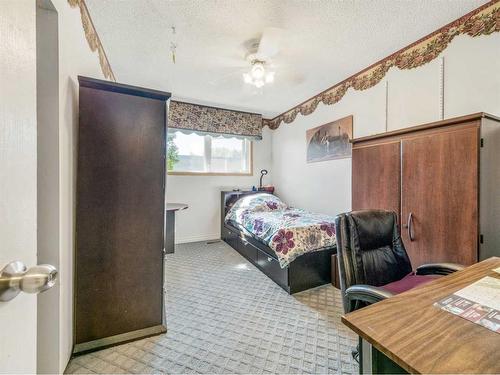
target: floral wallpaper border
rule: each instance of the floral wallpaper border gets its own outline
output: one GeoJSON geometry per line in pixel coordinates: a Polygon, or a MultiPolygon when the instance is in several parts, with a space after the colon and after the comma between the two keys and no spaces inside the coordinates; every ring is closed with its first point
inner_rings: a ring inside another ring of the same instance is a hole
{"type": "Polygon", "coordinates": [[[99,59],[100,66],[103,74],[105,78],[117,82],[101,42],[91,18],[87,7],[84,0],[67,0],[69,4],[72,8],[79,7],[80,11],[82,25],[84,30],[87,41],[92,52],[96,52],[97,51],[99,59]]]}
{"type": "MultiPolygon", "coordinates": [[[[492,0],[462,17],[376,63],[283,113],[271,119],[262,119],[261,126],[267,126],[275,131],[282,123],[288,124],[293,122],[298,114],[306,116],[314,112],[319,104],[332,105],[340,101],[350,87],[356,90],[363,90],[373,87],[383,79],[391,67],[396,67],[400,69],[412,69],[426,64],[438,57],[440,53],[446,49],[451,41],[458,35],[464,34],[474,37],[491,34],[500,31],[500,0],[492,0]]],[[[97,51],[102,72],[105,78],[116,81],[115,77],[84,0],[67,0],[71,7],[79,7],[80,11],[82,24],[89,47],[93,52],[97,51]]]]}
{"type": "Polygon", "coordinates": [[[262,115],[253,113],[237,111],[214,107],[200,105],[171,100],[169,110],[169,128],[220,134],[225,135],[233,135],[258,139],[262,139],[262,115]]]}
{"type": "Polygon", "coordinates": [[[379,83],[391,67],[396,67],[400,69],[412,69],[423,65],[437,58],[440,53],[445,50],[451,41],[458,35],[464,34],[474,37],[491,34],[500,31],[500,0],[493,0],[429,35],[387,57],[356,74],[339,83],[272,119],[263,119],[262,125],[274,130],[278,128],[282,123],[292,123],[299,113],[306,116],[314,112],[319,104],[332,105],[340,101],[350,87],[356,90],[364,90],[372,87],[379,83]]]}

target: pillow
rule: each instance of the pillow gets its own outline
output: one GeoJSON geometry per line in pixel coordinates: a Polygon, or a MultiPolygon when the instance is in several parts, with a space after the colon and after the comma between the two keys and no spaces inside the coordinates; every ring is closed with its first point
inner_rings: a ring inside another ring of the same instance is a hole
{"type": "Polygon", "coordinates": [[[244,215],[250,212],[258,212],[269,211],[284,210],[289,207],[284,203],[277,197],[271,194],[267,193],[257,193],[242,197],[232,206],[226,217],[226,220],[233,220],[237,221],[241,220],[244,215]]]}
{"type": "Polygon", "coordinates": [[[255,212],[266,211],[283,210],[287,208],[287,205],[274,195],[267,193],[258,193],[256,194],[248,195],[238,200],[235,204],[240,209],[244,209],[255,212]]]}

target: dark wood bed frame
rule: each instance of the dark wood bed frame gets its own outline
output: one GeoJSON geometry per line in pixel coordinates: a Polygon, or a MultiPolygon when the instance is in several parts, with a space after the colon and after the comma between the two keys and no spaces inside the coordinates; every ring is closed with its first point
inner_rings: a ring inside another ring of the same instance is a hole
{"type": "Polygon", "coordinates": [[[298,257],[285,268],[281,268],[277,257],[275,253],[270,247],[247,231],[243,228],[239,228],[225,222],[225,217],[228,211],[237,200],[246,195],[258,193],[251,191],[221,191],[221,239],[227,243],[286,291],[291,294],[295,293],[326,284],[331,282],[331,263],[332,255],[336,253],[336,247],[326,249],[305,254],[298,257]]]}

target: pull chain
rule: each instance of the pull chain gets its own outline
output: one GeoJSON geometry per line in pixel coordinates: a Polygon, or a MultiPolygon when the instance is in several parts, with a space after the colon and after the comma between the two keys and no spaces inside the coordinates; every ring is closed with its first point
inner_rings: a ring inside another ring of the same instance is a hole
{"type": "Polygon", "coordinates": [[[175,39],[176,31],[175,26],[173,26],[171,27],[173,36],[172,40],[170,44],[170,49],[172,57],[172,61],[175,65],[176,61],[176,51],[177,45],[174,40],[175,39]]]}

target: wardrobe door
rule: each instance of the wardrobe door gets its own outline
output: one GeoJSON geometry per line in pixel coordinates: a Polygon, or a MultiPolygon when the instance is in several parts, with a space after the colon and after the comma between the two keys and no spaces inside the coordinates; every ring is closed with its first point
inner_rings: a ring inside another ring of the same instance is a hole
{"type": "Polygon", "coordinates": [[[478,226],[478,123],[473,123],[457,130],[447,130],[402,141],[402,209],[401,213],[402,229],[402,237],[411,260],[413,267],[432,262],[454,262],[467,265],[477,262],[478,226]]]}
{"type": "Polygon", "coordinates": [[[384,209],[394,211],[399,215],[400,209],[400,140],[387,143],[365,146],[361,145],[354,148],[352,154],[352,210],[369,209],[384,209]]]}

